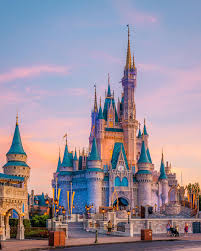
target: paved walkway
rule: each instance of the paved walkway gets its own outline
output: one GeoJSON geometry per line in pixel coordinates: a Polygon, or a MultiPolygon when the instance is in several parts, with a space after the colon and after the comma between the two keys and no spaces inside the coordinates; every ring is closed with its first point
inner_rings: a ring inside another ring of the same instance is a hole
{"type": "MultiPolygon", "coordinates": [[[[15,251],[33,249],[40,249],[47,250],[48,248],[48,241],[46,240],[23,240],[21,241],[13,239],[14,240],[5,241],[2,243],[3,247],[3,250],[8,251],[15,251]]],[[[126,237],[102,236],[98,238],[98,244],[117,243],[127,243],[131,242],[140,241],[140,237],[126,237]]],[[[74,246],[86,245],[90,245],[94,244],[95,236],[94,234],[94,237],[82,238],[69,238],[67,241],[66,245],[67,247],[74,246]]],[[[154,236],[152,239],[156,241],[161,240],[201,240],[201,234],[194,234],[192,235],[188,235],[187,237],[183,236],[175,238],[174,237],[160,236],[154,236]]]]}

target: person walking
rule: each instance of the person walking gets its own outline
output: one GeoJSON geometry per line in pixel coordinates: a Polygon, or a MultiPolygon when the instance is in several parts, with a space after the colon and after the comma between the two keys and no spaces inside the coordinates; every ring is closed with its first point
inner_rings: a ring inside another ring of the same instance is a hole
{"type": "Polygon", "coordinates": [[[170,234],[170,226],[171,228],[169,221],[167,225],[166,224],[167,236],[171,235],[170,234]]]}
{"type": "Polygon", "coordinates": [[[107,225],[108,230],[108,234],[110,234],[112,229],[112,223],[109,219],[108,223],[108,227],[107,225]]]}
{"type": "Polygon", "coordinates": [[[184,230],[185,234],[186,237],[188,233],[188,224],[186,222],[184,230]]]}

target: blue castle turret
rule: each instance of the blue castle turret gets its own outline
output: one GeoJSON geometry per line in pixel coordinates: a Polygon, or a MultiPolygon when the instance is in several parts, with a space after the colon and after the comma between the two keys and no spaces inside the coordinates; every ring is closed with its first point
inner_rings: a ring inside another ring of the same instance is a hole
{"type": "Polygon", "coordinates": [[[160,187],[160,195],[162,203],[163,206],[167,201],[168,203],[168,183],[167,176],[165,171],[164,158],[163,153],[162,151],[162,156],[161,160],[160,171],[159,181],[161,189],[160,187]]]}

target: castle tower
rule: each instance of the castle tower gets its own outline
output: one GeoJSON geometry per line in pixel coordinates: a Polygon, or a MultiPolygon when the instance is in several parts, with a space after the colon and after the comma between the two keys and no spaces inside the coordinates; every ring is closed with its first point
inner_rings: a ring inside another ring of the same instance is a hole
{"type": "Polygon", "coordinates": [[[98,116],[97,129],[97,134],[96,136],[98,149],[100,157],[101,159],[103,150],[102,148],[104,147],[103,140],[104,142],[104,133],[105,121],[103,115],[101,104],[101,97],[100,99],[100,103],[98,116]]]}
{"type": "Polygon", "coordinates": [[[73,169],[74,171],[78,171],[78,161],[76,149],[75,148],[75,153],[73,161],[73,169]]]}
{"type": "Polygon", "coordinates": [[[12,142],[11,146],[9,150],[6,155],[7,159],[7,163],[3,166],[4,172],[6,174],[22,177],[24,177],[24,184],[27,188],[27,182],[30,176],[30,168],[27,164],[26,162],[27,160],[27,156],[23,148],[20,134],[18,122],[18,115],[16,118],[16,125],[12,142]]]}
{"type": "Polygon", "coordinates": [[[143,138],[142,144],[140,157],[137,164],[138,168],[138,172],[136,173],[136,177],[138,184],[138,204],[139,206],[143,206],[152,205],[152,186],[151,188],[152,182],[152,174],[150,170],[151,168],[151,164],[147,156],[144,139],[143,138]]]}
{"type": "Polygon", "coordinates": [[[88,197],[87,199],[88,205],[92,205],[93,203],[93,207],[96,212],[98,212],[100,206],[102,206],[102,182],[104,177],[104,173],[102,168],[101,167],[101,160],[98,151],[96,141],[96,139],[95,136],[93,140],[91,152],[88,158],[88,166],[86,174],[87,184],[88,197]]]}
{"type": "Polygon", "coordinates": [[[161,192],[160,197],[162,198],[160,198],[162,202],[162,206],[163,205],[168,202],[168,181],[167,176],[165,170],[164,162],[163,151],[162,153],[161,163],[160,170],[159,183],[161,188],[161,192]]]}
{"type": "Polygon", "coordinates": [[[91,147],[93,139],[95,135],[96,131],[96,122],[98,115],[98,111],[97,98],[96,89],[96,85],[94,85],[94,104],[91,114],[91,130],[89,140],[89,146],[91,147]]]}
{"type": "Polygon", "coordinates": [[[124,71],[124,75],[122,79],[122,84],[124,92],[123,107],[122,125],[124,133],[124,144],[128,161],[129,167],[134,166],[136,162],[136,133],[138,122],[137,124],[136,115],[136,111],[134,93],[136,85],[137,72],[137,68],[135,66],[135,62],[132,63],[131,59],[130,42],[129,25],[128,27],[128,43],[127,54],[126,65],[124,71]]]}
{"type": "Polygon", "coordinates": [[[9,150],[6,155],[7,159],[7,163],[3,166],[4,173],[8,175],[18,176],[24,178],[24,185],[25,199],[22,201],[24,214],[26,219],[30,218],[29,217],[28,210],[28,196],[27,183],[30,176],[30,168],[27,164],[26,162],[27,160],[27,156],[23,148],[19,129],[18,120],[18,115],[16,118],[16,124],[13,138],[11,146],[9,150]]]}

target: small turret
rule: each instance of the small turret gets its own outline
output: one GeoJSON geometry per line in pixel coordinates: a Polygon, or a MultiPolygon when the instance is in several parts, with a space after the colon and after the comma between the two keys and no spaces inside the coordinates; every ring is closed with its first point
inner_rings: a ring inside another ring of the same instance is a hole
{"type": "Polygon", "coordinates": [[[160,173],[159,179],[160,187],[161,194],[160,198],[161,196],[162,205],[163,205],[168,202],[168,182],[167,177],[165,171],[164,161],[163,150],[162,152],[162,156],[161,160],[160,173]]]}
{"type": "Polygon", "coordinates": [[[67,134],[66,136],[66,143],[64,153],[63,160],[61,166],[62,171],[71,171],[73,168],[73,159],[72,152],[71,154],[68,150],[67,141],[67,134]]]}
{"type": "Polygon", "coordinates": [[[59,156],[57,168],[56,173],[59,173],[60,171],[61,162],[60,153],[60,148],[59,151],[59,156]]]}
{"type": "Polygon", "coordinates": [[[18,114],[16,117],[16,124],[13,138],[11,146],[9,150],[6,155],[7,159],[7,163],[3,166],[4,172],[6,174],[13,175],[17,176],[24,177],[24,181],[25,186],[27,186],[27,182],[29,178],[30,174],[30,168],[27,164],[26,162],[27,160],[27,156],[23,148],[23,147],[20,134],[18,122],[18,114]]]}
{"type": "Polygon", "coordinates": [[[162,153],[161,163],[160,170],[160,174],[159,178],[160,180],[165,179],[167,179],[167,176],[165,171],[164,160],[163,151],[162,153]]]}
{"type": "Polygon", "coordinates": [[[152,160],[150,154],[149,148],[147,146],[147,151],[146,151],[149,162],[152,164],[152,160]]]}
{"type": "Polygon", "coordinates": [[[75,148],[75,152],[73,162],[73,169],[74,171],[78,171],[78,161],[76,149],[75,148]]]}
{"type": "Polygon", "coordinates": [[[96,139],[95,136],[93,140],[91,152],[88,158],[88,161],[100,161],[101,160],[99,155],[96,142],[96,139]]]}
{"type": "Polygon", "coordinates": [[[152,191],[151,187],[152,181],[152,174],[150,170],[151,168],[151,164],[147,155],[147,151],[146,151],[144,139],[144,133],[143,135],[142,144],[140,157],[137,164],[138,166],[138,172],[136,173],[136,177],[138,184],[138,202],[140,206],[143,206],[152,205],[152,191]]]}
{"type": "Polygon", "coordinates": [[[140,122],[139,124],[139,129],[137,138],[139,139],[143,136],[142,135],[140,127],[140,122]]]}

